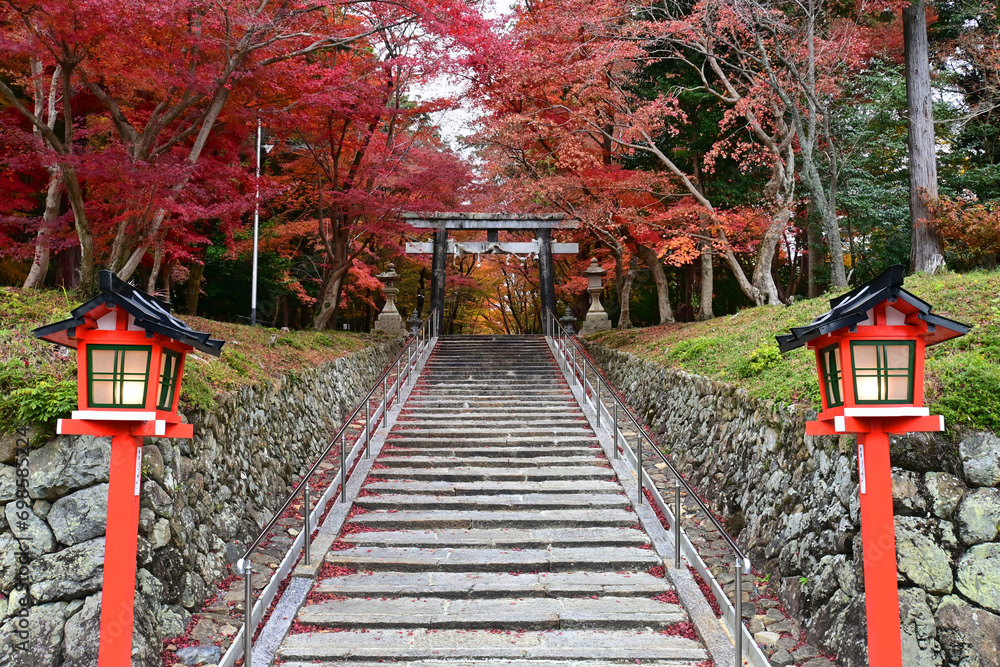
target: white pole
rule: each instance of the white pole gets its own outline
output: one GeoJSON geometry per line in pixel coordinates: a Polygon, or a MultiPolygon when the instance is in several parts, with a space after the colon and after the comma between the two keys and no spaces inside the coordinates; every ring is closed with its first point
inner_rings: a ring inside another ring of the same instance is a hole
{"type": "Polygon", "coordinates": [[[258,121],[256,144],[256,197],[254,219],[252,270],[251,314],[250,321],[251,326],[256,326],[258,258],[259,214],[260,185],[261,151],[261,139],[262,135],[260,118],[258,121]]]}

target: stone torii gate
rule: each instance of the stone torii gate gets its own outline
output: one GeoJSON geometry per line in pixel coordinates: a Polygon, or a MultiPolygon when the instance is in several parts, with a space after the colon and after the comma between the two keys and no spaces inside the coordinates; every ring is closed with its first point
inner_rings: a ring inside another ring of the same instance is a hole
{"type": "Polygon", "coordinates": [[[539,259],[539,276],[543,308],[555,313],[554,271],[553,254],[576,254],[580,251],[577,243],[551,243],[552,229],[572,229],[578,227],[578,221],[569,219],[563,214],[530,214],[435,212],[431,213],[405,213],[401,216],[413,227],[434,230],[433,242],[407,242],[406,254],[432,254],[431,311],[435,312],[439,329],[443,326],[443,319],[447,254],[459,251],[471,254],[509,253],[522,255],[535,254],[539,259]],[[449,230],[486,230],[488,240],[463,242],[448,239],[449,230]],[[516,233],[535,232],[535,240],[527,242],[499,242],[498,235],[500,230],[516,233]]]}

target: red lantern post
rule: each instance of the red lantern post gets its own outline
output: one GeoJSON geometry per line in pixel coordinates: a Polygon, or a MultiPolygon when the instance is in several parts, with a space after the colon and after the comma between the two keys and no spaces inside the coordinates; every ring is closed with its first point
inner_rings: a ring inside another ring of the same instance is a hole
{"type": "Polygon", "coordinates": [[[945,430],[942,416],[932,416],[923,404],[924,348],[967,333],[971,327],[933,314],[930,305],[903,289],[904,267],[897,264],[877,278],[831,301],[832,309],[809,324],[777,338],[782,353],[805,345],[815,351],[823,408],[816,421],[806,423],[807,436],[857,434],[862,541],[870,665],[878,667],[901,667],[902,663],[889,435],[911,432],[935,432],[945,430]]]}
{"type": "Polygon", "coordinates": [[[194,331],[170,314],[168,305],[126,284],[106,270],[99,273],[100,294],[72,311],[72,318],[34,330],[37,337],[78,350],[78,408],[69,419],[58,419],[58,434],[106,436],[112,437],[98,667],[128,667],[131,663],[138,521],[141,484],[142,440],[145,436],[191,438],[193,433],[192,425],[182,423],[177,410],[185,356],[194,348],[218,357],[224,342],[194,331]]]}

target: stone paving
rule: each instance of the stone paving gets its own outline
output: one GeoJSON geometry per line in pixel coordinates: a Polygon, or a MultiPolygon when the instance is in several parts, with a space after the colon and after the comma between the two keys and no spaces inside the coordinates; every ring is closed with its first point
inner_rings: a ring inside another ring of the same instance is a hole
{"type": "Polygon", "coordinates": [[[541,338],[443,338],[398,419],[338,538],[333,542],[315,584],[278,651],[279,661],[288,667],[340,663],[363,667],[384,661],[423,667],[471,667],[488,662],[499,667],[600,667],[629,664],[705,666],[708,656],[634,511],[541,338]]]}

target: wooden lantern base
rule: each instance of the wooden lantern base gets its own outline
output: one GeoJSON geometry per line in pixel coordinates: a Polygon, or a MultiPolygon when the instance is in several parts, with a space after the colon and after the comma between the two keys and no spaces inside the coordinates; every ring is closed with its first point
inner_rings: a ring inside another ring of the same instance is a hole
{"type": "Polygon", "coordinates": [[[807,422],[806,435],[843,435],[845,425],[848,432],[857,434],[860,503],[869,663],[873,667],[902,667],[901,634],[897,580],[897,566],[889,439],[890,433],[943,431],[943,419],[938,416],[868,418],[840,417],[844,422],[821,421],[807,422]]]}
{"type": "Polygon", "coordinates": [[[135,585],[138,524],[141,484],[142,444],[144,435],[177,438],[192,438],[192,424],[168,423],[161,421],[121,421],[65,419],[60,421],[59,432],[63,434],[105,436],[112,436],[102,593],[98,667],[130,667],[133,640],[135,585]]]}

